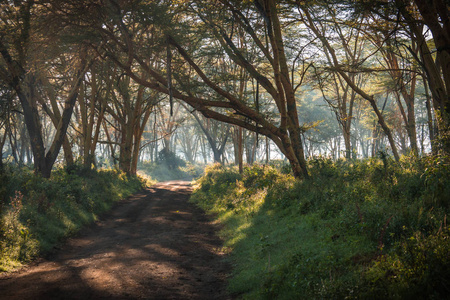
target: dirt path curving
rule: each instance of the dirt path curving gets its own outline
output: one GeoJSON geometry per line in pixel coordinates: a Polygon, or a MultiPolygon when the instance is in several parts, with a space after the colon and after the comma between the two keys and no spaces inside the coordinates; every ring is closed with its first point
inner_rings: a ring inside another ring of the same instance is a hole
{"type": "Polygon", "coordinates": [[[225,281],[229,268],[220,251],[221,241],[215,235],[216,228],[206,217],[202,211],[187,202],[191,191],[190,182],[180,181],[170,181],[156,185],[123,201],[114,208],[110,214],[69,241],[50,258],[35,263],[15,273],[0,275],[0,299],[230,299],[225,290],[225,281]]]}

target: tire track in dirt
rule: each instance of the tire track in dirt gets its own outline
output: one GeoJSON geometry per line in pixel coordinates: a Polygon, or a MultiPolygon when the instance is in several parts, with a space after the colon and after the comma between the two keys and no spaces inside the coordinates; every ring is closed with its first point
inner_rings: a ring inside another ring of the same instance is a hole
{"type": "Polygon", "coordinates": [[[122,201],[106,216],[100,221],[84,230],[76,237],[72,238],[50,258],[42,259],[15,273],[0,275],[0,299],[231,299],[225,291],[225,280],[230,267],[224,260],[224,254],[220,252],[222,242],[215,234],[217,229],[200,210],[187,202],[192,189],[188,181],[171,181],[158,184],[122,201]]]}

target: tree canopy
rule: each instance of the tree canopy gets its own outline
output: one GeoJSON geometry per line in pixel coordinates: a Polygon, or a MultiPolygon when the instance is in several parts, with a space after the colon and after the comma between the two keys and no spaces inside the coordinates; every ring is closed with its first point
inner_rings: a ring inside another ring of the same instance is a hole
{"type": "MultiPolygon", "coordinates": [[[[227,145],[233,143],[235,157],[243,155],[242,147],[256,159],[261,137],[266,137],[266,158],[272,142],[288,161],[296,177],[309,178],[306,157],[326,152],[340,158],[340,148],[347,158],[372,155],[385,147],[397,160],[402,153],[411,152],[415,155],[431,151],[450,151],[449,125],[450,119],[450,33],[449,6],[444,0],[422,1],[282,1],[266,0],[244,1],[220,0],[209,1],[119,0],[29,1],[5,1],[1,4],[0,41],[1,121],[1,144],[18,161],[27,155],[23,149],[31,148],[35,171],[48,178],[61,149],[67,164],[73,163],[74,157],[82,156],[85,165],[95,164],[99,156],[108,155],[126,172],[134,174],[145,147],[151,144],[151,159],[159,141],[165,140],[163,148],[169,150],[170,140],[182,137],[169,133],[174,126],[166,124],[164,137],[156,133],[157,115],[166,104],[172,117],[177,101],[183,106],[179,121],[183,122],[192,116],[215,160],[225,162],[227,145]],[[215,133],[202,117],[229,125],[215,127],[215,133]],[[141,144],[146,131],[153,131],[153,137],[141,144]],[[319,116],[313,116],[319,107],[328,107],[319,116]],[[24,127],[14,123],[15,118],[23,120],[24,127]],[[247,142],[238,143],[242,135],[247,142]]],[[[179,150],[191,161],[193,145],[184,141],[179,144],[192,150],[179,150]]]]}

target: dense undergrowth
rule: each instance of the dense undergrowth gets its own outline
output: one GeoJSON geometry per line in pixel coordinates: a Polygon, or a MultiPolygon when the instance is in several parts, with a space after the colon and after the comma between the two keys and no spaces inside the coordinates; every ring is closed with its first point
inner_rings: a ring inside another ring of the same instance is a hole
{"type": "Polygon", "coordinates": [[[68,168],[62,168],[54,171],[50,180],[35,175],[27,168],[20,169],[7,166],[0,175],[0,271],[8,271],[28,261],[39,254],[44,254],[51,251],[53,247],[85,225],[96,220],[100,214],[106,211],[117,201],[141,189],[146,183],[140,178],[127,176],[123,173],[115,170],[90,170],[77,165],[68,168]]]}
{"type": "Polygon", "coordinates": [[[234,265],[233,275],[229,283],[231,292],[245,299],[446,299],[450,293],[450,232],[446,221],[450,203],[450,165],[447,157],[429,157],[418,159],[404,157],[399,164],[384,156],[382,158],[359,161],[332,161],[320,158],[309,161],[312,180],[297,181],[277,168],[257,165],[246,168],[241,176],[235,168],[228,168],[218,165],[207,168],[205,175],[197,181],[197,187],[191,199],[201,207],[216,216],[224,226],[222,234],[234,265]]]}

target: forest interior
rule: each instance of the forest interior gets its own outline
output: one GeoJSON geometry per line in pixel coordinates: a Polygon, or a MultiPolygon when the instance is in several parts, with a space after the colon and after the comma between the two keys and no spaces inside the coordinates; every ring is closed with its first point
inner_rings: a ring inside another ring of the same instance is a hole
{"type": "Polygon", "coordinates": [[[16,289],[11,283],[34,272],[26,266],[44,258],[64,266],[63,257],[78,258],[69,245],[108,238],[115,253],[143,254],[129,259],[137,264],[117,263],[117,269],[130,278],[109,273],[103,279],[125,280],[116,285],[109,281],[90,286],[88,291],[72,296],[76,299],[350,299],[447,299],[450,294],[450,229],[446,221],[450,208],[450,3],[446,0],[193,0],[0,0],[0,273],[0,298],[6,284],[16,296],[10,299],[66,299],[65,289],[80,290],[79,286],[53,288],[58,294],[44,294],[50,283],[35,284],[40,296],[16,289]],[[166,249],[154,260],[157,246],[166,249]]]}

